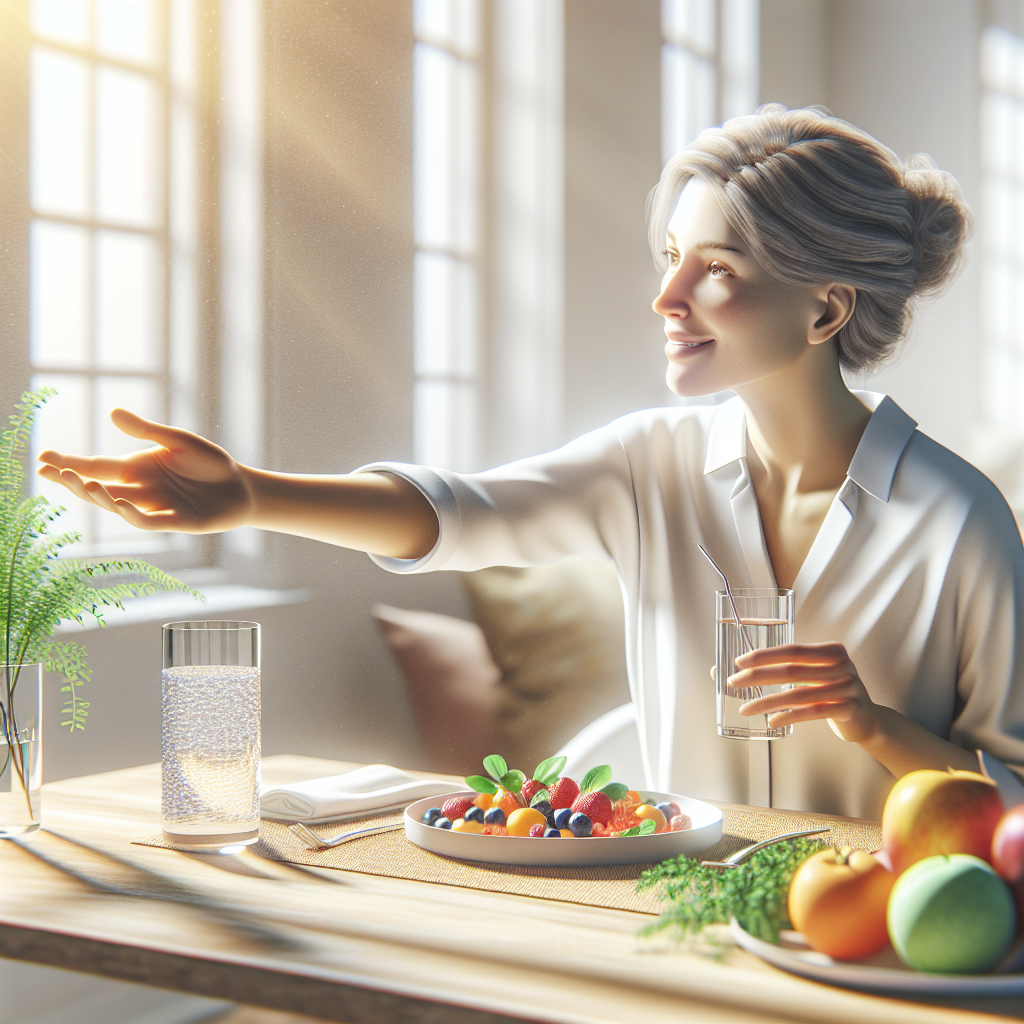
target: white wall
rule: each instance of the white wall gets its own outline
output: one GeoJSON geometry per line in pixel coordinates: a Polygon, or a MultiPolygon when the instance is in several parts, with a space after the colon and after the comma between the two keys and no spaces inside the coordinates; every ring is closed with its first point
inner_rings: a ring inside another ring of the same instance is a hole
{"type": "MultiPolygon", "coordinates": [[[[869,132],[904,157],[924,151],[958,179],[971,206],[978,207],[978,31],[980,3],[969,0],[762,0],[762,102],[777,100],[793,107],[816,102],[869,132]]],[[[970,259],[966,270],[947,295],[921,308],[904,353],[892,364],[864,382],[865,387],[889,393],[934,439],[966,455],[968,430],[979,417],[978,368],[979,315],[977,267],[970,259]]]]}

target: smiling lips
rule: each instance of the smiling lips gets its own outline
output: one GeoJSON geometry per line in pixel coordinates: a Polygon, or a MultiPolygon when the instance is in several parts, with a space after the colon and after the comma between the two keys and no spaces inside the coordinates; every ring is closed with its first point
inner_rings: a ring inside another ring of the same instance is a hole
{"type": "Polygon", "coordinates": [[[679,332],[665,332],[668,339],[666,346],[666,355],[670,357],[674,355],[685,355],[708,346],[713,342],[715,338],[699,338],[685,335],[679,332]]]}

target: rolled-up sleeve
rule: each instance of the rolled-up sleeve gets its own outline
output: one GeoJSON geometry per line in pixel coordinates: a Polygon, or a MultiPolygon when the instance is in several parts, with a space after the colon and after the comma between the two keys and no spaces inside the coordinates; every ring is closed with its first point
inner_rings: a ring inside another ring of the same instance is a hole
{"type": "Polygon", "coordinates": [[[582,436],[553,452],[517,461],[479,474],[462,474],[415,465],[381,462],[362,467],[357,472],[386,472],[402,477],[418,488],[433,506],[439,522],[439,536],[432,551],[417,560],[370,555],[379,566],[395,573],[414,573],[438,570],[471,571],[493,565],[524,566],[550,563],[575,554],[619,562],[638,541],[638,517],[628,460],[614,424],[582,436]]]}

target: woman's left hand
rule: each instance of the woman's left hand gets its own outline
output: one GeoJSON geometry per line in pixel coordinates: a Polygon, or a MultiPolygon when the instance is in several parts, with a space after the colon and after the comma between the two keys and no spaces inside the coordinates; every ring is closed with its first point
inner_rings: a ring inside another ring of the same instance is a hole
{"type": "Polygon", "coordinates": [[[835,733],[847,741],[861,743],[873,736],[879,725],[878,713],[844,646],[835,642],[813,644],[792,644],[754,650],[736,658],[737,672],[728,678],[730,689],[776,686],[782,684],[793,684],[793,688],[750,700],[741,706],[740,713],[745,716],[768,714],[769,727],[776,728],[804,721],[826,719],[835,733]]]}

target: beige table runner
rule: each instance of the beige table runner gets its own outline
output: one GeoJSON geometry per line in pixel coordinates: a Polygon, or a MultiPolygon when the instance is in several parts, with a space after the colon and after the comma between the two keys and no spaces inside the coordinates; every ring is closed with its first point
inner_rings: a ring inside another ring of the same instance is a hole
{"type": "MultiPolygon", "coordinates": [[[[659,914],[660,902],[652,893],[637,894],[635,885],[646,865],[591,867],[519,867],[448,859],[418,848],[400,830],[368,837],[329,850],[309,851],[291,834],[285,824],[263,820],[258,843],[249,848],[259,856],[288,863],[415,880],[650,914],[659,914]]],[[[881,828],[875,823],[793,812],[723,805],[723,839],[700,856],[704,860],[719,860],[746,845],[785,832],[827,826],[833,830],[822,838],[833,844],[876,849],[881,845],[881,828]]],[[[401,821],[401,813],[392,812],[343,823],[311,826],[318,835],[328,836],[360,824],[370,825],[401,821]]],[[[157,835],[138,839],[136,844],[183,850],[157,835]]]]}

